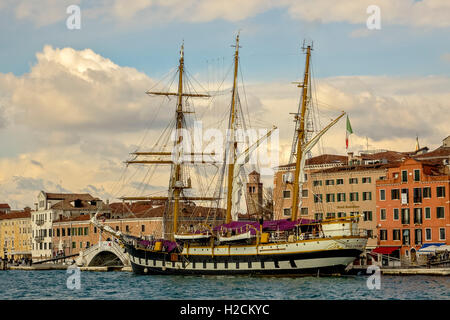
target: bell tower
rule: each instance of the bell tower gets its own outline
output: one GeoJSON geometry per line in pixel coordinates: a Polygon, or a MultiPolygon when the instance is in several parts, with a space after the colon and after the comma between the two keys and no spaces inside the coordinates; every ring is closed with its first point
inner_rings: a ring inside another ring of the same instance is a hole
{"type": "Polygon", "coordinates": [[[246,185],[246,192],[247,214],[250,216],[255,216],[259,217],[262,211],[263,201],[263,185],[260,181],[260,175],[257,171],[252,171],[249,175],[248,181],[249,181],[246,185]]]}

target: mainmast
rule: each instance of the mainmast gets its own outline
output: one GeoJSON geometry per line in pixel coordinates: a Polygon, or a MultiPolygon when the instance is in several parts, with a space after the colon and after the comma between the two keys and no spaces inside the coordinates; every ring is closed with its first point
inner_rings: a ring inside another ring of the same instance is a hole
{"type": "Polygon", "coordinates": [[[236,153],[237,143],[235,139],[236,102],[237,84],[238,67],[239,59],[239,32],[236,38],[234,65],[234,75],[232,93],[231,110],[229,126],[229,135],[230,141],[228,173],[227,188],[227,195],[226,218],[226,223],[231,222],[232,201],[233,181],[233,176],[234,168],[236,160],[236,153]]]}
{"type": "Polygon", "coordinates": [[[183,110],[183,83],[184,61],[184,44],[182,44],[180,52],[179,69],[178,94],[177,106],[176,113],[176,139],[174,148],[177,157],[175,167],[174,179],[171,187],[173,191],[174,198],[173,215],[173,238],[176,233],[178,229],[178,225],[179,203],[180,196],[183,186],[181,175],[181,163],[179,160],[180,153],[179,151],[181,147],[182,141],[181,129],[183,128],[183,117],[184,119],[183,110]]]}
{"type": "Polygon", "coordinates": [[[296,133],[297,137],[296,159],[296,163],[294,176],[293,183],[293,196],[291,214],[291,220],[295,221],[297,218],[299,199],[299,190],[300,186],[299,181],[299,175],[301,167],[302,153],[302,145],[304,140],[305,134],[305,120],[307,101],[308,88],[309,78],[309,66],[310,62],[311,46],[307,46],[306,51],[306,61],[305,68],[304,79],[303,83],[297,86],[302,87],[302,96],[301,111],[299,116],[297,113],[296,117],[300,117],[300,125],[296,133]]]}

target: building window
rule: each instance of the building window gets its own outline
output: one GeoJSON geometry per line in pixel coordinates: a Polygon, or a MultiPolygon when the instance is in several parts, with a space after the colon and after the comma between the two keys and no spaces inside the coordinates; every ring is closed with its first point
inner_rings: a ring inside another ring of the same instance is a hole
{"type": "Polygon", "coordinates": [[[306,206],[305,208],[301,208],[300,212],[302,216],[303,215],[308,215],[308,209],[306,206]]]}
{"type": "Polygon", "coordinates": [[[359,218],[358,215],[359,217],[359,212],[350,212],[350,216],[353,217],[357,217],[357,221],[359,222],[359,218]]]}
{"type": "Polygon", "coordinates": [[[283,214],[286,216],[291,216],[291,208],[284,208],[283,210],[283,214]]]}
{"type": "Polygon", "coordinates": [[[60,229],[58,229],[60,228],[56,229],[56,233],[57,237],[60,237],[60,229]]]}
{"type": "Polygon", "coordinates": [[[413,197],[414,203],[421,203],[422,201],[422,189],[420,188],[414,188],[413,191],[413,197]]]}
{"type": "Polygon", "coordinates": [[[76,247],[76,242],[72,242],[72,249],[75,249],[76,247]]]}
{"type": "Polygon", "coordinates": [[[422,208],[414,208],[414,224],[422,224],[422,208]]]}
{"type": "Polygon", "coordinates": [[[380,220],[386,220],[386,209],[380,209],[380,220]]]}
{"type": "Polygon", "coordinates": [[[326,214],[326,218],[329,219],[331,219],[336,217],[336,214],[333,212],[329,212],[326,214]]]}
{"type": "Polygon", "coordinates": [[[90,246],[90,242],[88,242],[90,241],[86,242],[86,248],[89,248],[90,246]]]}
{"type": "Polygon", "coordinates": [[[401,204],[408,204],[409,202],[409,193],[407,188],[405,188],[401,190],[401,204]]]}
{"type": "Polygon", "coordinates": [[[402,232],[402,240],[403,240],[402,244],[405,245],[410,245],[410,230],[408,229],[403,229],[402,232]]]}
{"type": "Polygon", "coordinates": [[[326,202],[335,202],[335,194],[326,194],[326,202]]]}
{"type": "Polygon", "coordinates": [[[420,181],[420,171],[419,169],[415,169],[414,172],[414,181],[420,181]]]}
{"type": "Polygon", "coordinates": [[[82,236],[83,234],[83,229],[84,228],[80,227],[78,229],[78,236],[82,236]]]}
{"type": "Polygon", "coordinates": [[[391,192],[391,200],[399,200],[400,198],[400,190],[398,189],[392,189],[391,192]]]}
{"type": "Polygon", "coordinates": [[[336,185],[341,185],[345,182],[344,181],[343,179],[336,179],[336,185]]]}
{"type": "Polygon", "coordinates": [[[430,218],[431,220],[431,209],[430,207],[426,207],[425,210],[425,219],[429,220],[430,218]]]}
{"type": "Polygon", "coordinates": [[[85,227],[84,230],[84,236],[87,236],[88,234],[88,227],[85,227]]]}
{"type": "Polygon", "coordinates": [[[381,201],[385,201],[386,199],[386,191],[383,189],[381,189],[380,192],[380,199],[381,201]]]}
{"type": "Polygon", "coordinates": [[[346,213],[344,212],[338,212],[337,214],[338,218],[341,218],[346,217],[346,213]]]}
{"type": "Polygon", "coordinates": [[[443,219],[445,215],[444,212],[444,207],[436,207],[437,218],[439,219],[443,219]]]}
{"type": "Polygon", "coordinates": [[[432,239],[432,232],[431,228],[426,228],[425,231],[425,240],[427,241],[431,241],[432,239]]]}
{"type": "Polygon", "coordinates": [[[283,193],[283,198],[290,198],[290,190],[284,190],[283,193]]]}
{"type": "Polygon", "coordinates": [[[398,208],[394,208],[393,211],[393,220],[399,220],[399,210],[398,208]]]}
{"type": "Polygon", "coordinates": [[[349,184],[357,184],[358,182],[358,178],[349,178],[349,184]]]}
{"type": "Polygon", "coordinates": [[[401,240],[400,237],[400,229],[393,229],[393,240],[397,241],[401,240]]]}
{"type": "Polygon", "coordinates": [[[78,248],[82,249],[83,248],[82,243],[81,241],[80,243],[80,247],[78,248]]]}
{"type": "Polygon", "coordinates": [[[437,188],[436,186],[437,197],[445,197],[445,186],[438,186],[437,188]]]}
{"type": "Polygon", "coordinates": [[[383,229],[381,229],[380,232],[380,240],[387,240],[387,230],[383,229]]]}
{"type": "Polygon", "coordinates": [[[372,200],[371,193],[372,192],[363,192],[363,201],[372,200]]]}
{"type": "Polygon", "coordinates": [[[325,185],[334,185],[334,180],[332,179],[330,180],[325,180],[325,185]]]}
{"type": "Polygon", "coordinates": [[[308,196],[308,189],[303,189],[302,192],[302,198],[307,198],[308,196]]]}
{"type": "Polygon", "coordinates": [[[127,232],[131,231],[129,230],[129,226],[127,224],[125,230],[126,228],[126,232],[127,232]]]}
{"type": "Polygon", "coordinates": [[[98,233],[97,232],[97,227],[94,226],[94,234],[98,233]]]}
{"type": "Polygon", "coordinates": [[[414,239],[415,245],[421,245],[422,243],[422,229],[415,229],[415,241],[414,239]]]}
{"type": "Polygon", "coordinates": [[[359,199],[358,192],[351,192],[349,195],[350,201],[358,201],[359,199]]]}
{"type": "Polygon", "coordinates": [[[67,229],[63,228],[61,230],[63,238],[64,237],[66,232],[64,231],[67,229]]]}
{"type": "Polygon", "coordinates": [[[439,235],[440,239],[439,237],[440,240],[444,240],[446,239],[445,234],[445,228],[440,228],[439,231],[439,235]]]}
{"type": "Polygon", "coordinates": [[[364,211],[363,213],[364,221],[372,221],[372,211],[364,211]]]}
{"type": "Polygon", "coordinates": [[[314,218],[316,220],[322,220],[323,218],[323,213],[315,213],[314,218]]]}
{"type": "Polygon", "coordinates": [[[346,194],[344,193],[337,193],[337,202],[345,202],[346,200],[346,196],[345,198],[346,194]]]}
{"type": "Polygon", "coordinates": [[[431,198],[431,187],[424,187],[423,190],[423,198],[431,198]]]}
{"type": "Polygon", "coordinates": [[[116,226],[115,230],[116,228],[116,231],[119,231],[119,226],[116,226]]]}
{"type": "Polygon", "coordinates": [[[141,232],[145,232],[145,225],[141,225],[141,232]]]}
{"type": "Polygon", "coordinates": [[[362,183],[371,183],[371,177],[363,177],[362,179],[362,183]]]}
{"type": "Polygon", "coordinates": [[[369,229],[366,229],[368,239],[369,238],[373,238],[373,230],[369,229]]]}
{"type": "Polygon", "coordinates": [[[401,171],[402,177],[402,182],[407,182],[408,180],[408,175],[407,170],[403,170],[401,171]]]}
{"type": "Polygon", "coordinates": [[[320,180],[317,180],[313,181],[313,186],[322,186],[322,181],[320,180]]]}
{"type": "Polygon", "coordinates": [[[293,173],[290,172],[282,175],[282,179],[283,183],[292,183],[293,179],[293,173]]]}
{"type": "Polygon", "coordinates": [[[314,197],[314,202],[317,203],[321,203],[323,202],[322,195],[323,194],[315,194],[314,197]]]}
{"type": "Polygon", "coordinates": [[[410,222],[410,213],[408,208],[402,208],[401,211],[402,220],[402,224],[409,224],[410,222]]]}

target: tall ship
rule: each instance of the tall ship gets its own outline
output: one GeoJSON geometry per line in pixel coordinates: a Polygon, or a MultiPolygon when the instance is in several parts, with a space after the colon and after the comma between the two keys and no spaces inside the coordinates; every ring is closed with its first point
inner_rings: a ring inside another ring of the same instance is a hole
{"type": "MultiPolygon", "coordinates": [[[[292,146],[291,158],[295,164],[295,171],[289,182],[293,185],[292,213],[290,219],[268,220],[261,217],[252,221],[240,219],[238,205],[242,187],[241,171],[251,155],[272,133],[275,127],[254,143],[243,149],[238,149],[236,137],[237,123],[243,114],[237,108],[238,103],[237,84],[239,64],[239,35],[237,35],[233,60],[233,83],[227,124],[228,138],[220,172],[227,185],[211,196],[193,195],[190,191],[192,183],[185,166],[193,164],[183,159],[183,131],[186,125],[186,115],[192,111],[186,109],[186,99],[207,98],[207,94],[185,92],[184,43],[181,47],[177,76],[177,92],[146,92],[150,94],[176,98],[176,110],[173,122],[175,135],[172,151],[136,152],[129,164],[139,163],[149,165],[168,164],[171,168],[167,195],[151,197],[123,197],[123,201],[155,200],[164,202],[164,230],[160,237],[135,237],[121,233],[103,224],[97,213],[91,221],[94,225],[118,238],[128,253],[133,272],[146,275],[158,274],[173,275],[297,275],[342,274],[348,265],[364,251],[368,237],[358,228],[357,217],[348,217],[319,220],[298,218],[301,202],[301,189],[304,177],[305,160],[308,153],[325,133],[344,116],[344,112],[313,137],[307,139],[305,120],[308,110],[308,88],[310,84],[310,66],[311,46],[303,47],[306,52],[306,62],[303,82],[298,85],[302,92],[298,110],[294,115],[295,127],[292,146]],[[215,204],[208,209],[214,219],[180,225],[180,218],[187,207],[195,206],[195,201],[208,201],[215,204]],[[218,207],[220,202],[226,205],[222,208],[218,207]],[[145,155],[147,160],[138,160],[145,155]]],[[[205,161],[200,162],[192,165],[203,165],[205,161]]],[[[188,156],[198,155],[192,152],[188,156]]]]}

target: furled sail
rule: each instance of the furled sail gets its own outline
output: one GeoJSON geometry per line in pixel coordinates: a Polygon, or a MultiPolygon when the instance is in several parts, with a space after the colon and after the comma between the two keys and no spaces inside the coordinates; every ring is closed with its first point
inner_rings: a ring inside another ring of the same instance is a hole
{"type": "Polygon", "coordinates": [[[261,143],[270,137],[270,136],[276,128],[275,125],[267,134],[262,137],[237,157],[233,172],[232,199],[232,205],[233,203],[232,212],[232,220],[237,222],[238,218],[238,213],[240,210],[240,201],[242,194],[242,189],[243,183],[240,174],[241,168],[250,160],[250,156],[253,151],[256,150],[261,143]]]}

